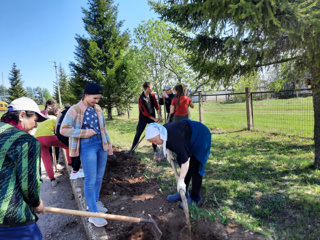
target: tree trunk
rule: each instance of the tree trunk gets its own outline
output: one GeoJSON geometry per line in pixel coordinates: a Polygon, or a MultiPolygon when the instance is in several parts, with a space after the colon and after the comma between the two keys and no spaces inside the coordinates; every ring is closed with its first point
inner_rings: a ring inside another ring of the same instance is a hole
{"type": "Polygon", "coordinates": [[[124,113],[122,108],[118,107],[117,110],[118,116],[122,116],[126,114],[124,113]]]}
{"type": "Polygon", "coordinates": [[[108,120],[113,120],[112,115],[112,107],[110,106],[107,107],[108,113],[108,120]]]}
{"type": "Polygon", "coordinates": [[[314,117],[314,132],[315,152],[315,161],[314,163],[316,168],[319,168],[320,166],[320,86],[318,85],[314,85],[313,88],[313,97],[314,117]]]}

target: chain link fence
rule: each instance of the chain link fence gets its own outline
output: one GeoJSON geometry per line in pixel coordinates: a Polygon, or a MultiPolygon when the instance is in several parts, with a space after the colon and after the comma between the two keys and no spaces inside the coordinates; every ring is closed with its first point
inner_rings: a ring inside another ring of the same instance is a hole
{"type": "Polygon", "coordinates": [[[312,91],[309,89],[297,89],[293,90],[286,90],[278,92],[270,91],[249,92],[235,93],[229,90],[214,94],[199,94],[196,99],[202,99],[203,103],[199,102],[199,116],[201,116],[201,110],[203,115],[203,119],[198,119],[204,121],[205,124],[214,127],[217,123],[224,128],[231,128],[232,130],[250,128],[248,124],[249,119],[251,119],[252,128],[256,130],[269,132],[277,134],[283,134],[308,138],[313,138],[314,130],[314,117],[312,97],[312,91]],[[249,112],[247,108],[251,109],[249,112]]]}

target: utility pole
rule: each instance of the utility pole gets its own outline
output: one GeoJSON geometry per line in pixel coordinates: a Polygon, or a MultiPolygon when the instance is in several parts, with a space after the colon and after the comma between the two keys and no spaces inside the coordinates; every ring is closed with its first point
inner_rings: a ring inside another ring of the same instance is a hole
{"type": "Polygon", "coordinates": [[[54,64],[56,76],[57,87],[59,99],[59,103],[61,109],[62,107],[61,97],[60,90],[60,86],[58,77],[57,66],[55,61],[48,60],[50,61],[48,62],[53,62],[54,64]]]}

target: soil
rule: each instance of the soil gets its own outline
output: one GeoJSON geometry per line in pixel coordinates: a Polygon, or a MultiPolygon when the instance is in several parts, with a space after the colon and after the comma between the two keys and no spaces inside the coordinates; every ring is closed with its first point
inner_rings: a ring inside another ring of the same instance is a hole
{"type": "MultiPolygon", "coordinates": [[[[113,214],[141,218],[148,219],[152,218],[156,223],[162,232],[161,240],[203,240],[205,239],[210,240],[243,239],[250,240],[265,239],[265,237],[249,232],[237,225],[230,223],[225,226],[217,222],[213,222],[200,217],[195,220],[191,219],[192,230],[191,235],[187,226],[184,211],[179,206],[180,203],[171,203],[167,201],[166,196],[159,191],[162,182],[154,177],[148,179],[144,176],[147,166],[141,164],[140,160],[129,156],[118,149],[114,149],[116,159],[108,159],[107,165],[102,185],[100,197],[101,201],[105,204],[108,209],[108,213],[113,214]]],[[[151,223],[133,223],[129,222],[108,220],[108,225],[105,227],[110,239],[125,240],[146,240],[157,239],[151,223]]],[[[205,206],[199,206],[202,208],[210,208],[205,206]]]]}

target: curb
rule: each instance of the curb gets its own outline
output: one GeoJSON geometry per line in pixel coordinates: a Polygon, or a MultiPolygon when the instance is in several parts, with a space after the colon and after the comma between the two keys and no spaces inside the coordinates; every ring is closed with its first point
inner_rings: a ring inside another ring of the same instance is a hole
{"type": "MultiPolygon", "coordinates": [[[[70,177],[70,173],[72,169],[72,167],[67,165],[69,164],[65,160],[67,168],[67,173],[69,177],[72,188],[73,193],[79,210],[82,211],[86,211],[86,201],[84,195],[84,180],[83,178],[71,180],[70,177]]],[[[99,228],[88,222],[88,217],[81,217],[82,222],[87,236],[87,239],[92,240],[111,240],[108,236],[104,227],[99,228]]]]}

